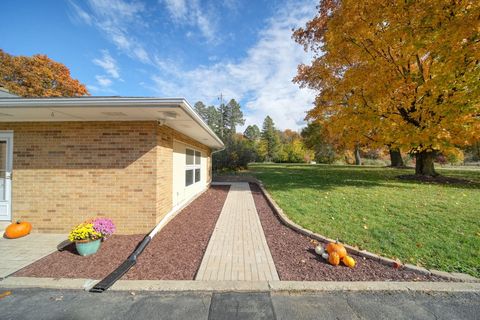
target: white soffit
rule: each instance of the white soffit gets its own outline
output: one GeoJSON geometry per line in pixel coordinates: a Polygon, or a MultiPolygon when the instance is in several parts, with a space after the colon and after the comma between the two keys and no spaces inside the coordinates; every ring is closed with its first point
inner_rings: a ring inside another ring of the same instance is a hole
{"type": "Polygon", "coordinates": [[[223,143],[193,110],[191,106],[183,99],[135,98],[126,98],[114,97],[110,98],[82,97],[80,98],[37,98],[33,99],[25,98],[0,98],[0,122],[48,122],[71,121],[159,121],[159,125],[166,125],[214,149],[220,149],[224,147],[223,143]]]}

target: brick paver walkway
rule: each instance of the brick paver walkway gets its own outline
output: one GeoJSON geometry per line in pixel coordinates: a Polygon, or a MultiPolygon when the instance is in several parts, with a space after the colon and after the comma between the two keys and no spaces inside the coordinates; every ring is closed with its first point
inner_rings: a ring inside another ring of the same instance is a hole
{"type": "Polygon", "coordinates": [[[231,183],[231,187],[202,261],[195,280],[244,280],[248,281],[269,280],[279,280],[278,276],[255,206],[254,200],[248,183],[240,182],[231,183]]]}

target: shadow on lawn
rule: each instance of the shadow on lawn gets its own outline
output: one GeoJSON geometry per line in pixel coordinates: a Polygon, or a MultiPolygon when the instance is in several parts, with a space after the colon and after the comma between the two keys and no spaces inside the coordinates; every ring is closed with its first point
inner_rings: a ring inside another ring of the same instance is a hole
{"type": "MultiPolygon", "coordinates": [[[[250,173],[255,176],[266,184],[271,191],[282,191],[294,189],[299,189],[312,188],[320,190],[327,190],[339,187],[347,187],[364,188],[383,187],[399,189],[408,189],[415,185],[432,185],[432,183],[422,181],[410,180],[401,180],[397,177],[406,173],[414,174],[414,170],[408,171],[405,169],[383,168],[376,167],[334,166],[325,166],[319,165],[313,166],[293,165],[283,165],[257,166],[253,167],[250,173]]],[[[475,181],[470,184],[442,184],[443,187],[462,189],[480,189],[480,183],[475,181]]]]}

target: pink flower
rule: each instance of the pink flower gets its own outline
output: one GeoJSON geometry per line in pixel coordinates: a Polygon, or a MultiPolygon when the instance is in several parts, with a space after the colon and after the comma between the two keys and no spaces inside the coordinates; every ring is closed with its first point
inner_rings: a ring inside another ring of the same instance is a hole
{"type": "Polygon", "coordinates": [[[93,227],[97,232],[101,233],[103,237],[109,236],[113,234],[116,230],[116,228],[112,220],[107,218],[95,218],[92,223],[93,223],[93,227]]]}

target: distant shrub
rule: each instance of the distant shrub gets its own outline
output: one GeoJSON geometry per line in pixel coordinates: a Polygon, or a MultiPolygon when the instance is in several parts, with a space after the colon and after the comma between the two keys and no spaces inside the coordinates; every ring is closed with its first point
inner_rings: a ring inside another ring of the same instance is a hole
{"type": "Polygon", "coordinates": [[[377,166],[388,166],[390,165],[390,161],[379,159],[371,159],[363,158],[362,161],[362,165],[377,166]]]}

